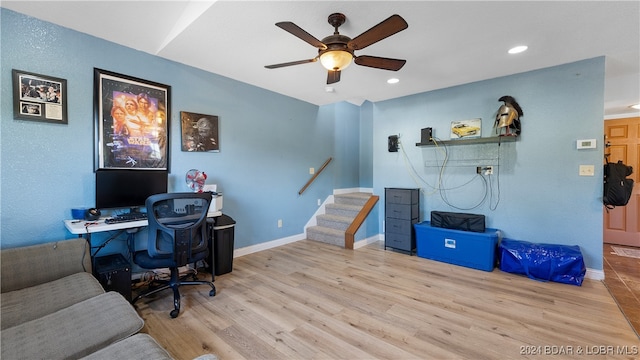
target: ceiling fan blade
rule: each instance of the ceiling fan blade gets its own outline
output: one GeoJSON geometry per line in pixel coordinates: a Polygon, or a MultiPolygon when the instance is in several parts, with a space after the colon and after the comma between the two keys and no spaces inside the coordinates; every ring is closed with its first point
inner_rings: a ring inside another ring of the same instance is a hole
{"type": "Polygon", "coordinates": [[[339,82],[340,80],[341,71],[339,70],[328,70],[327,83],[327,84],[331,84],[339,82]]]}
{"type": "Polygon", "coordinates": [[[359,65],[387,70],[397,71],[401,69],[405,64],[406,60],[387,58],[371,56],[365,56],[359,56],[355,58],[354,62],[359,65]]]}
{"type": "Polygon", "coordinates": [[[275,25],[290,33],[306,42],[315,47],[319,49],[325,49],[328,47],[316,38],[295,24],[291,22],[279,22],[275,24],[275,25]]]}
{"type": "Polygon", "coordinates": [[[279,68],[289,66],[303,64],[307,63],[316,62],[318,58],[317,56],[316,58],[304,60],[295,61],[291,62],[276,64],[264,66],[268,69],[272,69],[279,68]]]}
{"type": "Polygon", "coordinates": [[[401,16],[394,14],[388,18],[348,42],[348,47],[355,50],[360,50],[407,28],[408,24],[401,16]]]}

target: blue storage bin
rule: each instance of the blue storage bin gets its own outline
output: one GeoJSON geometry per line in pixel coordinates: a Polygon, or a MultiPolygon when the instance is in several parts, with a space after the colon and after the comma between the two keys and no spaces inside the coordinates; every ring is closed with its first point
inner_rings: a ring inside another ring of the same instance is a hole
{"type": "Polygon", "coordinates": [[[414,225],[416,237],[417,256],[429,259],[486,271],[494,271],[496,251],[499,238],[499,230],[491,228],[486,228],[484,233],[448,229],[431,226],[429,221],[425,221],[414,225]]]}

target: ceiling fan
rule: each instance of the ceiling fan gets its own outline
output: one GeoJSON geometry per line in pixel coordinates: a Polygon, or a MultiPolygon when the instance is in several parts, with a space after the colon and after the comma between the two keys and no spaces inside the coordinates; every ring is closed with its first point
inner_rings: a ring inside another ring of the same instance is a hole
{"type": "Polygon", "coordinates": [[[406,62],[405,60],[363,55],[359,56],[354,55],[354,50],[360,50],[407,28],[409,24],[400,16],[395,14],[352,39],[347,36],[339,34],[338,29],[346,20],[346,15],[339,13],[334,13],[328,16],[328,21],[335,29],[333,34],[319,40],[292,22],[279,22],[274,24],[318,49],[318,54],[315,58],[264,66],[271,69],[320,61],[328,71],[327,84],[331,84],[340,81],[340,72],[350,65],[352,60],[358,65],[387,70],[396,71],[402,68],[406,62]]]}

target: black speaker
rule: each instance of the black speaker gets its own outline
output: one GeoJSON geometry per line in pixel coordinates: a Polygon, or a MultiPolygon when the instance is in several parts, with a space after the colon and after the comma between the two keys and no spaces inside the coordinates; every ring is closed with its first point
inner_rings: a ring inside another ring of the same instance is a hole
{"type": "Polygon", "coordinates": [[[425,144],[432,143],[433,141],[433,135],[432,128],[430,127],[425,128],[421,129],[421,144],[425,144]]]}
{"type": "Polygon", "coordinates": [[[398,136],[396,135],[392,135],[388,137],[388,151],[391,152],[397,152],[398,150],[398,136]]]}

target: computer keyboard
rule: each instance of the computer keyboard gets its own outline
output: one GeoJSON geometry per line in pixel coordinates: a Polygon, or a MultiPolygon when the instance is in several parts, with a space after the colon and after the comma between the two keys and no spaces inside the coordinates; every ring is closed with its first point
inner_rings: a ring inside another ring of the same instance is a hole
{"type": "Polygon", "coordinates": [[[105,219],[105,224],[114,224],[118,223],[138,221],[143,220],[147,220],[147,213],[137,212],[135,213],[129,213],[117,215],[112,217],[108,218],[105,219]]]}

